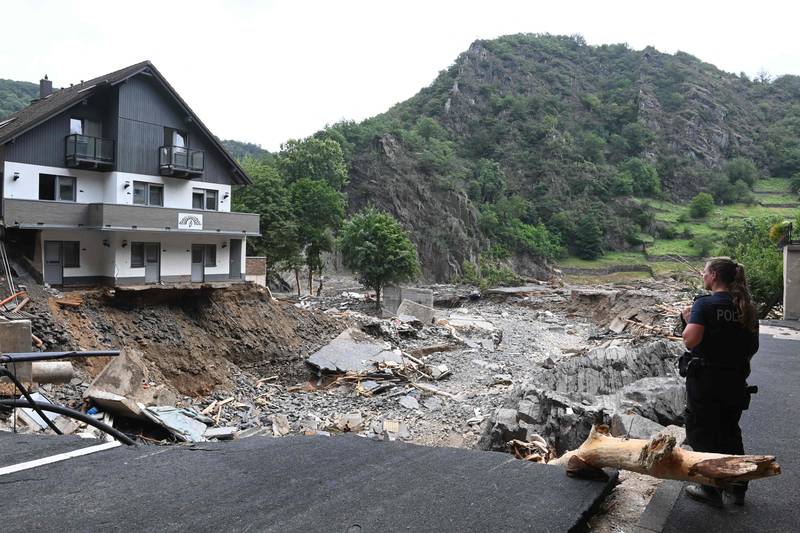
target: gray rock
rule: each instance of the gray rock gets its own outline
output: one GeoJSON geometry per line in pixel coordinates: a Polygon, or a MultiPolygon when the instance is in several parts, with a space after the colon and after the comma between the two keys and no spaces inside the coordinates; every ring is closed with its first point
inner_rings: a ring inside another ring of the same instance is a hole
{"type": "Polygon", "coordinates": [[[399,400],[399,404],[403,407],[409,409],[419,409],[420,407],[418,402],[416,398],[412,396],[408,395],[403,397],[399,400]]]}
{"type": "Polygon", "coordinates": [[[665,427],[651,420],[636,414],[615,413],[612,417],[610,429],[613,436],[620,437],[629,436],[630,438],[643,439],[650,439],[665,429],[665,427]]]}

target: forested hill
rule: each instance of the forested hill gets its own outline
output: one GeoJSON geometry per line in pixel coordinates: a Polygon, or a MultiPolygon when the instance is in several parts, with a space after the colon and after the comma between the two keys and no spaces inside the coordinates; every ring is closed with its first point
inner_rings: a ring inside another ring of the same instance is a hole
{"type": "Polygon", "coordinates": [[[661,231],[642,197],[660,197],[683,201],[706,189],[720,202],[748,201],[753,180],[765,175],[789,177],[800,171],[800,78],[793,76],[752,80],[743,75],[729,74],[686,53],[664,54],[650,47],[637,52],[624,45],[588,46],[582,38],[541,35],[514,35],[487,41],[476,41],[426,88],[383,114],[360,123],[340,123],[319,134],[337,138],[350,160],[349,210],[371,203],[390,211],[412,230],[427,273],[442,280],[458,272],[465,260],[476,262],[479,254],[516,259],[518,268],[587,245],[618,249],[639,245],[641,235],[661,231]]]}
{"type": "Polygon", "coordinates": [[[38,85],[33,83],[0,79],[0,120],[9,115],[27,106],[33,98],[37,97],[39,93],[38,85]]]}

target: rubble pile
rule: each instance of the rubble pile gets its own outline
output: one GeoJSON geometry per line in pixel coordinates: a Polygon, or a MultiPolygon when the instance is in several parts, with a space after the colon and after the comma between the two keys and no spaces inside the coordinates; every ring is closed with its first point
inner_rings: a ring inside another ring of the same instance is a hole
{"type": "Polygon", "coordinates": [[[515,388],[508,399],[492,419],[479,444],[482,449],[505,450],[508,442],[514,440],[529,441],[534,436],[541,436],[548,440],[560,454],[582,444],[593,424],[610,424],[614,415],[635,413],[664,425],[680,423],[685,402],[685,394],[682,380],[677,378],[675,363],[681,351],[677,343],[662,339],[651,339],[637,342],[625,339],[615,339],[607,342],[582,356],[561,361],[535,378],[515,388]]]}
{"type": "Polygon", "coordinates": [[[581,442],[595,419],[608,422],[633,413],[664,425],[676,419],[680,389],[670,384],[675,343],[654,330],[614,332],[608,316],[626,315],[656,328],[667,321],[656,309],[670,302],[669,287],[643,298],[632,289],[607,289],[590,297],[590,290],[540,283],[531,286],[490,290],[484,296],[473,289],[439,285],[398,294],[397,316],[376,317],[373,295],[350,288],[315,297],[290,298],[275,303],[254,287],[185,293],[171,290],[86,292],[78,306],[52,306],[53,321],[71,332],[70,344],[86,350],[115,345],[131,356],[119,360],[138,368],[128,380],[142,388],[106,390],[90,383],[101,368],[84,368],[70,384],[41,388],[56,402],[89,407],[145,442],[219,439],[266,435],[355,433],[365,437],[409,440],[420,444],[473,447],[508,450],[512,440],[519,456],[533,458],[538,434],[559,451],[581,442]],[[604,311],[595,315],[590,305],[600,305],[604,311]]]}

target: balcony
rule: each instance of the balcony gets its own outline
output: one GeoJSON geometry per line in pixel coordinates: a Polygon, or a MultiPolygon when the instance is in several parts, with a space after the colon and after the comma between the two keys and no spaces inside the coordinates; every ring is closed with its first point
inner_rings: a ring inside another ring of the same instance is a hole
{"type": "Polygon", "coordinates": [[[65,139],[65,152],[66,164],[68,167],[89,169],[104,170],[114,169],[115,140],[105,139],[77,134],[70,134],[65,139]]]}
{"type": "Polygon", "coordinates": [[[195,150],[183,147],[173,146],[162,146],[159,150],[159,166],[161,175],[177,177],[191,177],[201,175],[204,170],[204,152],[201,150],[195,150]]]}
{"type": "Polygon", "coordinates": [[[211,211],[160,207],[97,203],[87,204],[67,202],[15,199],[5,198],[4,203],[4,219],[6,226],[25,229],[67,228],[115,231],[131,231],[164,232],[184,234],[196,233],[238,236],[256,236],[260,234],[259,214],[211,211]]]}

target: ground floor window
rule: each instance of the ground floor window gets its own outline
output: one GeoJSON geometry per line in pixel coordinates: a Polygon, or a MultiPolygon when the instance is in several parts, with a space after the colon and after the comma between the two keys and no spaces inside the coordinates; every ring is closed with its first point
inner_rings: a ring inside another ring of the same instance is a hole
{"type": "Polygon", "coordinates": [[[209,267],[216,267],[216,252],[217,248],[215,244],[205,244],[204,262],[204,266],[209,267]]]}
{"type": "Polygon", "coordinates": [[[62,241],[63,251],[63,267],[76,268],[80,267],[80,241],[62,241]]]}
{"type": "Polygon", "coordinates": [[[144,261],[145,257],[144,244],[143,242],[132,242],[131,245],[131,267],[133,268],[144,267],[144,261]]]}

